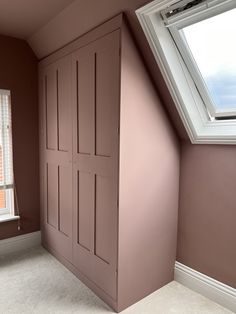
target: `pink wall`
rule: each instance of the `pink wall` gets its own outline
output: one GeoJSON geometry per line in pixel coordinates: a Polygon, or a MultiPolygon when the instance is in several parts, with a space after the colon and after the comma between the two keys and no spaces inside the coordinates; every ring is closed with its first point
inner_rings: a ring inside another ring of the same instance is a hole
{"type": "Polygon", "coordinates": [[[18,231],[16,221],[0,223],[0,239],[6,238],[34,231],[39,230],[39,185],[38,162],[38,117],[37,94],[37,60],[29,46],[25,41],[3,36],[0,36],[0,89],[9,89],[11,92],[12,110],[13,144],[15,179],[17,186],[18,200],[22,218],[21,222],[22,230],[18,231]]]}
{"type": "Polygon", "coordinates": [[[177,260],[182,263],[227,284],[236,288],[236,184],[236,151],[235,146],[207,145],[193,145],[186,141],[183,141],[182,146],[180,188],[180,200],[177,260]]]}

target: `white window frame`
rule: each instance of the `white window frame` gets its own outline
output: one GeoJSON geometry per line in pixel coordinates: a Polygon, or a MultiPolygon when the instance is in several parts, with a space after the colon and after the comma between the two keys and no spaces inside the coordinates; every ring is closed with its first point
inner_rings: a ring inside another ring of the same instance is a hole
{"type": "MultiPolygon", "coordinates": [[[[208,111],[197,89],[194,81],[180,54],[172,37],[170,32],[164,24],[161,12],[171,5],[175,4],[177,0],[156,0],[137,10],[136,13],[140,22],[164,79],[191,140],[192,143],[221,144],[236,144],[236,120],[220,120],[212,119],[212,117],[234,114],[234,112],[228,112],[223,114],[220,110],[216,111],[213,105],[212,108],[209,103],[207,105],[208,111]]],[[[198,20],[215,15],[216,13],[220,13],[236,6],[235,0],[207,0],[211,5],[204,11],[200,9],[195,15],[188,16],[180,22],[173,22],[171,32],[178,32],[174,36],[178,37],[179,33],[176,27],[181,27],[186,23],[192,24],[194,18],[198,20]]],[[[180,40],[183,50],[183,39],[180,40]]]]}
{"type": "Polygon", "coordinates": [[[6,194],[5,193],[6,201],[6,208],[0,208],[0,215],[14,215],[14,193],[13,189],[14,188],[5,190],[6,194]]]}
{"type": "MultiPolygon", "coordinates": [[[[14,184],[12,181],[12,184],[3,187],[2,190],[5,190],[5,194],[6,206],[5,208],[0,208],[0,221],[5,220],[1,218],[6,216],[8,219],[9,214],[11,216],[15,216],[14,196],[14,184]]],[[[11,91],[7,90],[0,89],[0,94],[7,95],[8,95],[10,99],[10,92],[11,91]]],[[[12,142],[12,137],[10,141],[12,142]]],[[[10,105],[11,107],[11,102],[10,105]]],[[[13,163],[12,166],[13,168],[13,163]]],[[[13,160],[13,157],[12,158],[13,160]]],[[[12,170],[13,172],[13,169],[12,170]]]]}

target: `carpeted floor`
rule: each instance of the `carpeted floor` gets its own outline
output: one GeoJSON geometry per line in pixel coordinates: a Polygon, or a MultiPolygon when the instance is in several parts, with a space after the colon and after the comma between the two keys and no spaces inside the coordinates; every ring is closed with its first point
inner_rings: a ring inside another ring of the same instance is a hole
{"type": "MultiPolygon", "coordinates": [[[[77,313],[84,314],[101,314],[112,313],[111,309],[83,284],[51,255],[41,247],[0,258],[0,314],[58,314],[56,313],[71,314],[77,313]]],[[[198,294],[173,281],[169,284],[126,310],[121,313],[126,314],[167,314],[171,313],[180,314],[226,314],[232,313],[198,294]]]]}

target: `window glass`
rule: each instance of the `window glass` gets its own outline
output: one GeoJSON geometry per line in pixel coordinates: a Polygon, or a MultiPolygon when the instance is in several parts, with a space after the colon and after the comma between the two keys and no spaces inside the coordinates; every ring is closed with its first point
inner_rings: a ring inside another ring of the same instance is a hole
{"type": "Polygon", "coordinates": [[[12,135],[11,116],[11,112],[10,91],[4,90],[0,90],[0,214],[14,214],[14,197],[13,167],[12,144],[12,135]]]}
{"type": "Polygon", "coordinates": [[[205,83],[207,87],[208,91],[216,109],[225,110],[236,109],[236,29],[236,9],[231,10],[191,25],[182,29],[183,32],[190,50],[205,83]]]}

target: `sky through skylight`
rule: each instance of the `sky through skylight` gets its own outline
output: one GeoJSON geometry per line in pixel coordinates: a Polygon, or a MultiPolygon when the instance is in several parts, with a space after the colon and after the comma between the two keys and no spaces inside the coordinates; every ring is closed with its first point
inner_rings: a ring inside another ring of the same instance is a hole
{"type": "Polygon", "coordinates": [[[206,84],[211,97],[217,109],[229,109],[236,108],[236,8],[216,16],[194,24],[184,28],[183,31],[190,49],[199,69],[206,84]]]}

